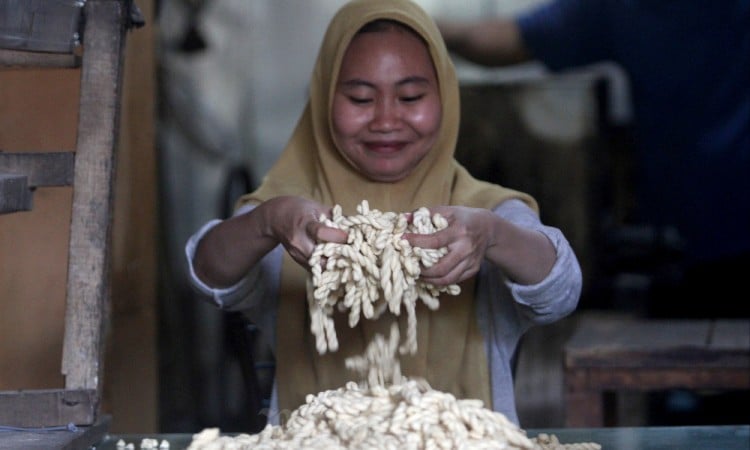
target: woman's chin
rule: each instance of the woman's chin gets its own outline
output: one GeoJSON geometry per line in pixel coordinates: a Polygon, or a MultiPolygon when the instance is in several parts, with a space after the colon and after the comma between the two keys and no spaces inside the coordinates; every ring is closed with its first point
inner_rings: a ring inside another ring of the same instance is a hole
{"type": "Polygon", "coordinates": [[[399,171],[401,172],[365,172],[364,174],[370,181],[384,183],[395,183],[400,181],[408,176],[408,172],[399,171]]]}

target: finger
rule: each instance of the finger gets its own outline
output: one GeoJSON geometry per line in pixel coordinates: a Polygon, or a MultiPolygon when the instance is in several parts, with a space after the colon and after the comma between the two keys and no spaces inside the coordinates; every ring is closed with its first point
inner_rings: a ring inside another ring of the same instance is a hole
{"type": "Polygon", "coordinates": [[[433,266],[429,268],[423,268],[420,275],[425,281],[430,280],[438,282],[442,285],[446,284],[450,284],[462,281],[476,274],[479,270],[480,265],[475,261],[471,259],[458,259],[449,254],[445,256],[433,266]]]}
{"type": "Polygon", "coordinates": [[[437,276],[427,276],[421,277],[424,282],[432,284],[436,286],[447,286],[453,284],[457,284],[475,275],[477,272],[469,267],[462,267],[456,266],[449,272],[443,275],[437,276]]]}
{"type": "Polygon", "coordinates": [[[442,230],[429,234],[405,233],[403,237],[409,242],[412,247],[418,247],[423,248],[436,249],[448,246],[451,243],[450,234],[442,230]]]}
{"type": "Polygon", "coordinates": [[[461,264],[451,261],[446,261],[442,259],[437,262],[437,263],[430,267],[422,267],[420,277],[426,281],[429,280],[443,280],[451,277],[451,274],[457,271],[460,265],[461,264]]]}
{"type": "Polygon", "coordinates": [[[452,284],[454,284],[460,275],[463,272],[456,268],[446,274],[431,276],[424,275],[420,277],[423,282],[431,284],[435,286],[446,286],[452,284]]]}
{"type": "Polygon", "coordinates": [[[330,227],[323,226],[319,226],[315,233],[316,239],[319,243],[320,241],[329,242],[340,243],[342,244],[347,242],[348,234],[347,232],[343,230],[330,227]]]}

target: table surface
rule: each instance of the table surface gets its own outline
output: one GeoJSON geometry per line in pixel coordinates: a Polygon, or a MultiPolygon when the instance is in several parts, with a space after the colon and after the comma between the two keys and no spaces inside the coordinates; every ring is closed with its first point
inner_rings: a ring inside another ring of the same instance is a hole
{"type": "MultiPolygon", "coordinates": [[[[750,425],[728,425],[724,426],[649,427],[634,427],[590,428],[534,429],[526,430],[529,436],[534,437],[541,433],[555,434],[561,443],[594,442],[601,444],[603,450],[662,450],[666,449],[735,450],[750,450],[750,425]]],[[[124,435],[106,435],[103,442],[94,446],[91,450],[116,450],[116,442],[121,439],[127,443],[132,443],[137,450],[143,438],[166,440],[170,445],[170,450],[184,450],[190,445],[192,434],[124,435]]]]}

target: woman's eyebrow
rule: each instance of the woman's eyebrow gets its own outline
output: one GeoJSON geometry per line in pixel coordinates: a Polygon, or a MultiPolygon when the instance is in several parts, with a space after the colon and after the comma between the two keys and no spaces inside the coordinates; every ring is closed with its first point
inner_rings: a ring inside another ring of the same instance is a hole
{"type": "Polygon", "coordinates": [[[418,76],[414,75],[416,76],[411,76],[399,81],[397,85],[401,86],[402,85],[414,83],[417,84],[429,84],[429,82],[428,78],[422,76],[418,76]]]}
{"type": "Polygon", "coordinates": [[[368,87],[373,87],[374,89],[374,84],[365,80],[357,78],[355,78],[351,79],[345,80],[340,83],[342,86],[349,87],[357,87],[361,86],[368,87]]]}
{"type": "MultiPolygon", "coordinates": [[[[366,80],[358,78],[352,78],[354,79],[343,80],[340,84],[346,87],[357,87],[362,86],[375,88],[375,84],[366,80]]],[[[408,84],[428,84],[429,80],[425,77],[421,76],[410,76],[400,80],[395,84],[398,86],[402,86],[408,84]]]]}

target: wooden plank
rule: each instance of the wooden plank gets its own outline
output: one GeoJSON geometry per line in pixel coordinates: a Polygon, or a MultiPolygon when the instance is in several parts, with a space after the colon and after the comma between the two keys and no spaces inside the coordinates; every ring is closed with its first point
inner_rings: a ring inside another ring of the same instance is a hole
{"type": "Polygon", "coordinates": [[[697,367],[692,369],[681,368],[677,369],[659,368],[626,369],[594,368],[566,372],[566,389],[572,392],[601,391],[609,390],[614,391],[645,391],[680,388],[693,389],[750,389],[750,379],[746,368],[709,368],[697,367]]]}
{"type": "Polygon", "coordinates": [[[83,9],[86,21],[81,83],[79,121],[77,137],[71,229],[62,371],[66,378],[66,389],[95,389],[101,397],[103,370],[102,366],[106,331],[108,326],[110,258],[115,153],[118,131],[120,94],[125,34],[124,6],[121,1],[105,0],[89,0],[83,9]]]}
{"type": "Polygon", "coordinates": [[[718,328],[720,332],[718,340],[712,339],[717,329],[712,320],[605,320],[582,322],[579,327],[565,346],[565,366],[570,367],[688,367],[698,365],[705,367],[747,367],[750,363],[750,345],[732,337],[739,332],[740,324],[725,324],[718,328]]]}
{"type": "Polygon", "coordinates": [[[9,69],[41,68],[44,69],[59,69],[76,68],[80,67],[81,61],[81,56],[76,54],[54,53],[49,53],[25,51],[5,49],[0,49],[0,68],[9,69]]]}
{"type": "Polygon", "coordinates": [[[566,346],[568,350],[576,354],[596,353],[601,352],[636,351],[640,349],[656,350],[661,349],[669,349],[677,347],[692,347],[697,348],[705,346],[707,337],[711,327],[711,322],[702,320],[602,320],[582,322],[566,346]]]}
{"type": "Polygon", "coordinates": [[[84,450],[90,450],[104,439],[107,433],[111,420],[110,416],[105,416],[94,425],[55,431],[10,431],[2,433],[0,441],[0,450],[84,450]]]}
{"type": "Polygon", "coordinates": [[[577,391],[573,391],[567,390],[564,395],[565,401],[565,427],[600,427],[604,426],[604,400],[602,392],[593,390],[577,391]]]}
{"type": "Polygon", "coordinates": [[[4,214],[22,211],[29,211],[32,207],[32,196],[28,184],[28,180],[26,176],[18,174],[0,172],[0,214],[4,214]]]}
{"type": "Polygon", "coordinates": [[[720,350],[737,349],[743,349],[750,358],[750,319],[722,319],[716,321],[708,345],[709,348],[720,350]]]}
{"type": "Polygon", "coordinates": [[[43,152],[13,153],[0,151],[0,172],[19,174],[27,177],[27,183],[29,188],[45,186],[71,186],[73,181],[75,155],[72,151],[58,152],[43,152]]]}
{"type": "Polygon", "coordinates": [[[22,427],[51,427],[64,426],[71,423],[77,425],[89,425],[94,423],[94,413],[97,401],[95,390],[51,390],[0,391],[0,424],[5,426],[22,427]]]}
{"type": "Polygon", "coordinates": [[[29,0],[3,0],[0,4],[0,12],[2,33],[0,33],[0,47],[4,48],[27,51],[62,53],[70,53],[79,39],[82,1],[60,0],[33,1],[29,0]]]}
{"type": "Polygon", "coordinates": [[[688,369],[696,365],[709,368],[750,368],[750,355],[745,351],[735,349],[717,351],[716,349],[676,347],[672,349],[629,351],[621,351],[606,353],[590,353],[579,355],[566,353],[564,359],[565,367],[597,367],[614,369],[625,368],[631,368],[636,369],[641,367],[664,368],[684,368],[688,369]]]}

